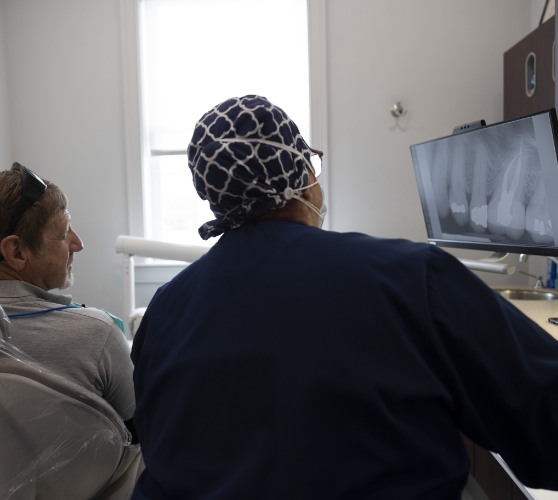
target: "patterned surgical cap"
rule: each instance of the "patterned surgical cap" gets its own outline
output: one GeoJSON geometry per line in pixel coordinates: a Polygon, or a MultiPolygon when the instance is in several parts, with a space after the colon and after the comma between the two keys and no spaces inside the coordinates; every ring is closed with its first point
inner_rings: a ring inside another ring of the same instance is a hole
{"type": "Polygon", "coordinates": [[[204,240],[240,226],[245,222],[270,210],[284,207],[290,199],[287,188],[294,190],[304,188],[308,182],[308,166],[311,150],[302,137],[296,125],[283,110],[269,102],[264,96],[248,95],[243,97],[228,99],[203,115],[196,125],[188,151],[188,163],[193,175],[193,183],[201,199],[208,200],[216,219],[205,223],[199,229],[199,234],[204,240]],[[297,149],[304,157],[281,148],[281,145],[297,149]],[[257,140],[270,141],[278,145],[263,144],[257,140]],[[240,142],[230,141],[237,138],[240,142]]]}

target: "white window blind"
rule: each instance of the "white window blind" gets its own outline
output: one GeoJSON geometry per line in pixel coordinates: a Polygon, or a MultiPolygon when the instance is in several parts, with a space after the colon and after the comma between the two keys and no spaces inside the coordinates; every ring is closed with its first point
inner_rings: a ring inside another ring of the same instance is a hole
{"type": "Polygon", "coordinates": [[[213,218],[207,203],[199,198],[193,187],[185,153],[196,122],[210,108],[230,97],[258,93],[283,108],[297,124],[306,140],[310,142],[310,123],[307,0],[142,0],[140,14],[141,62],[142,74],[145,160],[144,171],[144,216],[146,237],[181,243],[204,244],[196,231],[202,223],[213,218]]]}

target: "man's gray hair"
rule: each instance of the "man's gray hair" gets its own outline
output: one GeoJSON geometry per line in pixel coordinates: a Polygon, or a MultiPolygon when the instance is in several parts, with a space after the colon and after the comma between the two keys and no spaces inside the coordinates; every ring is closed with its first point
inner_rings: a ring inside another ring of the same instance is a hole
{"type": "MultiPolygon", "coordinates": [[[[43,179],[47,187],[46,191],[25,211],[15,227],[13,234],[20,237],[24,245],[37,255],[46,253],[47,249],[44,237],[44,231],[49,220],[58,213],[66,210],[68,202],[66,196],[60,188],[54,184],[43,179]]],[[[23,188],[21,173],[16,170],[0,171],[0,241],[8,236],[7,232],[12,216],[21,197],[23,188]]],[[[0,252],[0,262],[5,258],[0,252]]]]}

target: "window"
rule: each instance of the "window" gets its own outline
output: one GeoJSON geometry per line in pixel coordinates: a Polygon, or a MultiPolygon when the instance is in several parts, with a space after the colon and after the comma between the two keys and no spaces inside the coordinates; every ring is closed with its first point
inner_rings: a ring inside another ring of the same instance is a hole
{"type": "Polygon", "coordinates": [[[187,163],[186,150],[196,122],[210,108],[229,97],[250,94],[261,94],[285,110],[298,125],[307,142],[311,143],[310,120],[308,27],[306,0],[139,0],[141,78],[143,115],[143,195],[144,235],[148,238],[187,244],[205,244],[198,235],[198,227],[213,217],[206,201],[202,201],[194,190],[187,163]]]}

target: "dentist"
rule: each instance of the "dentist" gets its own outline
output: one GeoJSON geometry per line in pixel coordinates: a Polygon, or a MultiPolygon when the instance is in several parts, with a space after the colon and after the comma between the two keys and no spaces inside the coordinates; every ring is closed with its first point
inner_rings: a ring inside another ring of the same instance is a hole
{"type": "Polygon", "coordinates": [[[558,490],[558,342],[485,285],[449,254],[429,245],[318,229],[325,213],[319,181],[319,154],[308,146],[287,114],[263,97],[252,95],[226,100],[205,114],[196,125],[187,155],[197,193],[208,202],[216,218],[200,227],[201,238],[222,236],[209,252],[157,291],[141,323],[132,350],[137,407],[134,416],[146,466],[134,492],[133,499],[239,499],[292,500],[376,499],[389,500],[432,499],[459,500],[468,475],[469,462],[460,432],[501,455],[528,486],[558,490]]]}

